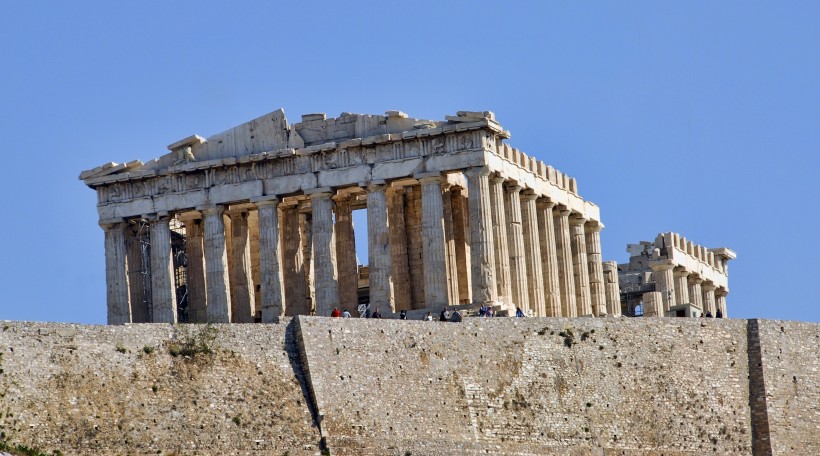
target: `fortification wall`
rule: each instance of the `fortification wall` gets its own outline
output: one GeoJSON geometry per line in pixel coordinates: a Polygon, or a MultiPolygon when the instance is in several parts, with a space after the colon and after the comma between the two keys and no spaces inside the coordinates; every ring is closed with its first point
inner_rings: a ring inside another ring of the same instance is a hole
{"type": "Polygon", "coordinates": [[[321,454],[321,438],[332,455],[530,454],[678,456],[701,454],[817,454],[820,450],[820,379],[817,349],[820,325],[777,321],[669,319],[472,319],[459,323],[302,317],[276,325],[215,325],[214,340],[208,341],[206,326],[150,324],[106,326],[0,322],[0,428],[6,441],[70,454],[321,454]],[[215,347],[212,355],[171,356],[187,340],[215,347]]]}
{"type": "MultiPolygon", "coordinates": [[[[67,455],[110,454],[245,454],[251,450],[272,454],[317,454],[320,439],[285,347],[286,325],[218,325],[214,346],[221,347],[213,356],[171,356],[168,349],[174,340],[182,342],[185,335],[166,324],[143,324],[123,326],[90,326],[59,324],[3,323],[0,338],[3,373],[0,377],[1,409],[0,428],[9,441],[49,451],[58,450],[67,455]]],[[[201,333],[205,325],[192,326],[191,335],[196,342],[208,342],[201,333]]]]}

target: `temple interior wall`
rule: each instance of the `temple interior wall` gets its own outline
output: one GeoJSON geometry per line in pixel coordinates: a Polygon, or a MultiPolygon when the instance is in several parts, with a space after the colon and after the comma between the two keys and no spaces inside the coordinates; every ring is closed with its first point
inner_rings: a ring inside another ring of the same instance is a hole
{"type": "Polygon", "coordinates": [[[649,455],[756,454],[817,454],[820,442],[816,428],[820,371],[814,349],[819,336],[818,324],[759,320],[629,319],[468,319],[462,324],[391,320],[358,320],[300,317],[274,325],[215,325],[215,356],[190,358],[170,356],[169,346],[185,330],[197,335],[206,325],[139,325],[93,326],[47,323],[4,322],[0,338],[0,389],[4,397],[0,429],[14,442],[66,454],[163,453],[226,454],[240,452],[319,454],[319,439],[324,435],[331,454],[559,454],[649,455]],[[766,404],[756,422],[766,419],[767,433],[754,427],[750,404],[766,404]],[[319,412],[321,431],[312,424],[311,407],[319,412]],[[759,368],[763,382],[750,381],[751,368],[759,368]]]}

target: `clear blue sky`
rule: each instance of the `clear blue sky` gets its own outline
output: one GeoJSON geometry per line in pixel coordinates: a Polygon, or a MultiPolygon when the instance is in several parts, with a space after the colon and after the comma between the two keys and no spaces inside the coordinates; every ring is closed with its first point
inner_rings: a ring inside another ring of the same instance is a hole
{"type": "Polygon", "coordinates": [[[192,134],[211,135],[283,106],[292,122],[305,113],[377,113],[398,108],[415,117],[439,119],[458,110],[492,110],[512,135],[511,144],[578,178],[581,196],[600,205],[606,228],[602,234],[605,259],[625,262],[625,244],[652,239],[661,231],[675,231],[707,247],[728,246],[739,254],[730,267],[730,316],[820,321],[817,241],[820,163],[820,7],[816,2],[403,2],[285,2],[116,2],[5,2],[0,19],[0,126],[4,174],[0,184],[2,258],[0,262],[0,319],[104,323],[106,314],[103,233],[97,225],[95,193],[76,180],[79,172],[109,161],[148,160],[165,153],[165,145],[192,134]]]}

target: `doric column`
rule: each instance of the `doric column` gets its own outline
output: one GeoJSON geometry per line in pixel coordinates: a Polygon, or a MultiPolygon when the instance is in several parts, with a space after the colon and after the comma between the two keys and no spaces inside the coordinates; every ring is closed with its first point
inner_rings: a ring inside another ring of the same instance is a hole
{"type": "Polygon", "coordinates": [[[603,225],[599,222],[588,222],[585,226],[585,239],[589,274],[590,290],[593,314],[597,316],[603,316],[607,315],[606,297],[606,289],[603,275],[601,246],[600,235],[603,225]]]}
{"type": "Polygon", "coordinates": [[[715,290],[715,307],[721,311],[723,318],[728,318],[726,306],[726,298],[728,293],[724,287],[720,287],[715,290]]]}
{"type": "Polygon", "coordinates": [[[229,289],[228,265],[224,222],[223,218],[224,208],[220,206],[212,206],[204,209],[204,235],[207,295],[207,305],[208,323],[231,323],[231,303],[229,289]]]}
{"type": "Polygon", "coordinates": [[[369,289],[371,306],[374,311],[377,306],[384,312],[392,312],[396,310],[393,295],[392,270],[392,261],[386,188],[385,181],[373,181],[367,187],[368,252],[369,262],[369,289]]]}
{"type": "Polygon", "coordinates": [[[494,252],[496,283],[498,300],[508,305],[512,305],[511,278],[507,229],[507,223],[505,214],[504,193],[503,186],[504,178],[499,176],[495,176],[489,179],[490,201],[490,207],[492,219],[492,229],[494,244],[494,252]]]}
{"type": "Polygon", "coordinates": [[[511,300],[512,304],[525,310],[529,308],[530,303],[527,280],[527,267],[524,249],[524,244],[521,209],[521,199],[520,195],[522,187],[515,184],[505,185],[504,205],[507,224],[507,229],[511,285],[511,300]]]}
{"type": "Polygon", "coordinates": [[[536,200],[538,196],[530,191],[521,195],[521,205],[522,225],[527,276],[529,304],[535,315],[541,317],[546,316],[544,285],[544,278],[542,268],[542,255],[540,244],[536,211],[536,200]]]}
{"type": "Polygon", "coordinates": [[[386,191],[388,208],[387,212],[390,237],[390,251],[392,260],[391,271],[393,278],[393,289],[394,307],[396,311],[412,310],[412,304],[410,286],[410,273],[408,263],[408,251],[404,212],[404,189],[392,187],[386,191]]]}
{"type": "Polygon", "coordinates": [[[702,292],[702,299],[705,311],[711,312],[711,314],[714,318],[716,315],[716,310],[715,293],[716,287],[713,282],[709,281],[704,281],[701,286],[702,292]]]}
{"type": "Polygon", "coordinates": [[[545,198],[540,198],[537,202],[537,216],[541,256],[545,299],[545,316],[552,317],[566,316],[562,313],[561,302],[561,290],[559,278],[558,261],[553,214],[554,203],[545,198]]]}
{"type": "Polygon", "coordinates": [[[283,297],[283,278],[280,257],[279,214],[278,210],[279,200],[273,196],[268,199],[254,201],[258,209],[259,229],[259,272],[261,291],[261,322],[266,323],[276,322],[281,317],[285,315],[285,303],[283,297]]]}
{"type": "Polygon", "coordinates": [[[685,304],[690,303],[688,288],[688,271],[682,267],[678,266],[673,269],[674,288],[676,304],[685,304]]]}
{"type": "Polygon", "coordinates": [[[305,265],[305,259],[302,246],[303,241],[298,210],[298,205],[281,205],[282,217],[282,265],[284,292],[284,311],[286,316],[305,315],[310,314],[310,309],[307,305],[307,281],[305,265]]]}
{"type": "Polygon", "coordinates": [[[445,181],[442,184],[443,219],[444,233],[445,261],[447,272],[447,279],[448,299],[450,305],[459,305],[459,297],[458,266],[457,262],[453,220],[452,200],[451,185],[445,181]]]}
{"type": "Polygon", "coordinates": [[[107,321],[109,325],[131,323],[132,319],[129,291],[126,244],[125,239],[125,223],[109,223],[100,225],[104,231],[105,243],[106,286],[107,290],[107,321]]]}
{"type": "Polygon", "coordinates": [[[705,314],[707,310],[704,307],[702,296],[701,284],[704,280],[695,274],[690,274],[688,277],[688,286],[690,303],[700,308],[703,312],[705,314]]]}
{"type": "Polygon", "coordinates": [[[673,272],[674,264],[668,263],[656,264],[650,265],[653,272],[653,276],[655,281],[655,291],[660,292],[663,305],[663,316],[671,307],[676,305],[676,299],[674,285],[674,274],[673,272]]]}
{"type": "Polygon", "coordinates": [[[256,311],[254,286],[252,275],[252,267],[250,249],[250,238],[248,226],[248,210],[233,210],[228,212],[231,223],[231,234],[229,270],[230,286],[231,290],[232,322],[239,323],[253,323],[256,311]]]}
{"type": "Polygon", "coordinates": [[[468,198],[470,227],[470,253],[471,263],[472,297],[473,303],[486,303],[493,306],[497,301],[495,249],[493,237],[489,175],[490,171],[487,167],[469,169],[465,173],[468,179],[468,186],[470,193],[468,198]]]}
{"type": "Polygon", "coordinates": [[[313,265],[315,288],[315,311],[317,316],[330,316],[333,309],[339,306],[338,282],[337,277],[337,268],[333,238],[333,203],[330,190],[322,188],[310,194],[312,209],[312,254],[311,261],[313,265]]]}
{"type": "Polygon", "coordinates": [[[185,228],[185,238],[187,267],[186,272],[186,280],[188,296],[188,318],[191,323],[204,323],[208,322],[207,311],[207,294],[205,274],[205,265],[203,239],[203,224],[200,212],[186,212],[182,218],[185,228]]]}
{"type": "Polygon", "coordinates": [[[592,315],[592,305],[589,284],[589,276],[584,227],[586,221],[583,217],[578,216],[569,218],[572,235],[571,245],[573,269],[575,285],[577,316],[587,316],[592,315]]]}
{"type": "Polygon", "coordinates": [[[335,204],[335,244],[338,274],[339,298],[341,308],[353,311],[358,306],[358,264],[356,256],[355,238],[350,196],[337,194],[334,198],[335,204]]]}
{"type": "Polygon", "coordinates": [[[471,295],[470,238],[468,201],[466,195],[466,189],[455,185],[451,190],[451,199],[453,223],[454,238],[456,257],[459,299],[459,302],[466,304],[472,302],[471,295]]]}
{"type": "Polygon", "coordinates": [[[562,316],[567,317],[574,317],[578,316],[576,303],[576,295],[571,244],[571,238],[569,218],[571,211],[563,206],[559,206],[555,213],[555,232],[556,248],[558,263],[559,281],[561,292],[561,304],[562,316]]]}
{"type": "Polygon", "coordinates": [[[621,308],[619,282],[618,277],[617,262],[612,261],[602,263],[606,286],[606,298],[608,314],[611,316],[622,316],[621,308]]]}
{"type": "Polygon", "coordinates": [[[161,214],[150,221],[150,248],[151,262],[153,322],[162,323],[177,323],[176,306],[176,294],[174,276],[173,260],[171,248],[171,235],[169,225],[170,216],[161,214]]]}
{"type": "Polygon", "coordinates": [[[444,246],[444,236],[443,203],[441,191],[441,176],[437,174],[433,176],[427,175],[418,178],[421,184],[422,194],[422,232],[424,239],[422,252],[424,264],[425,307],[441,307],[449,304],[447,285],[447,273],[444,246]]]}
{"type": "Polygon", "coordinates": [[[151,321],[151,285],[149,252],[150,246],[149,228],[147,224],[141,221],[132,225],[126,229],[127,267],[129,278],[129,284],[131,311],[131,322],[136,323],[145,323],[151,321]]]}

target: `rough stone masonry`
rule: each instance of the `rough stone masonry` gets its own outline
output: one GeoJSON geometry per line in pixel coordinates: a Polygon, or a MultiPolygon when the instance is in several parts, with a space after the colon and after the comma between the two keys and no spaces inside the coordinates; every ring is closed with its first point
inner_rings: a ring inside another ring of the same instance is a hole
{"type": "Polygon", "coordinates": [[[462,323],[310,317],[299,316],[274,325],[194,325],[138,324],[99,326],[46,323],[1,322],[0,345],[0,431],[6,444],[35,447],[68,455],[164,454],[359,455],[645,455],[820,455],[820,324],[763,320],[563,318],[490,319],[468,318],[462,323]]]}

